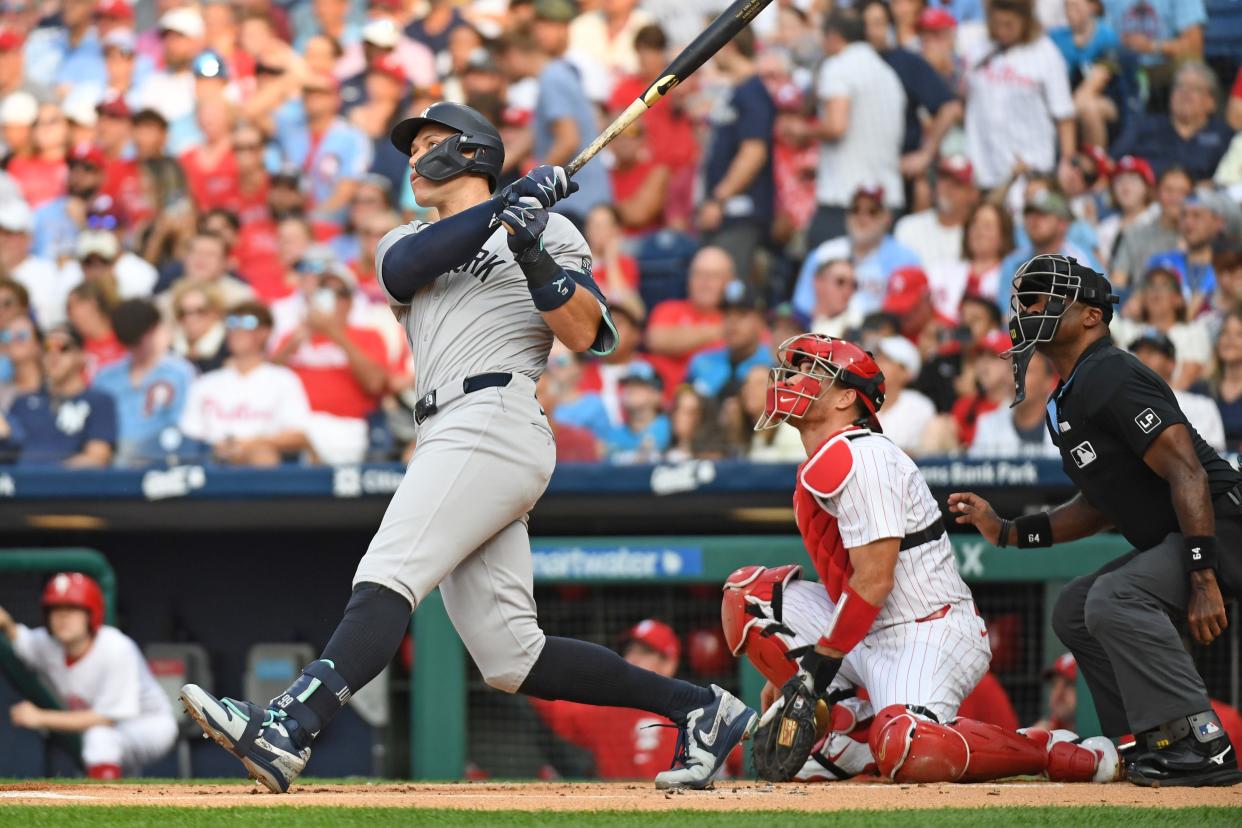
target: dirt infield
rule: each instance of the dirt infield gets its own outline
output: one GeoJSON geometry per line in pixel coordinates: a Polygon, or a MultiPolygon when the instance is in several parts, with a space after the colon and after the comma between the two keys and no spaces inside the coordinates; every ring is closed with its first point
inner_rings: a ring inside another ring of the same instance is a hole
{"type": "Polygon", "coordinates": [[[81,805],[145,805],[218,807],[276,805],[545,811],[698,809],[716,811],[761,810],[821,811],[856,809],[880,810],[909,808],[1027,806],[1085,806],[1102,805],[1174,808],[1196,806],[1242,807],[1242,787],[1202,789],[1143,789],[1122,783],[1108,785],[1035,783],[1001,783],[958,785],[914,785],[851,783],[808,785],[768,785],[750,782],[720,782],[714,791],[668,793],[640,783],[576,783],[314,784],[296,785],[288,795],[272,795],[255,786],[237,784],[145,785],[140,783],[63,785],[34,782],[0,786],[0,804],[81,805]]]}

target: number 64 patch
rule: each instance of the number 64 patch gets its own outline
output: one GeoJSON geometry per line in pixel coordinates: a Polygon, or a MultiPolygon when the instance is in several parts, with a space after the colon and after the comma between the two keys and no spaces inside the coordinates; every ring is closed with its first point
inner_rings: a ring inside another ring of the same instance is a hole
{"type": "Polygon", "coordinates": [[[1150,406],[1135,417],[1135,421],[1139,428],[1145,433],[1149,433],[1163,422],[1150,406]]]}

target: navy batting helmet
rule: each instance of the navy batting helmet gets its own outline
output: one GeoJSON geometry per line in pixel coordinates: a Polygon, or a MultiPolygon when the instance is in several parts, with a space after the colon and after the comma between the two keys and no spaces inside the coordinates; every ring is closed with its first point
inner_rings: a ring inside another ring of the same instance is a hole
{"type": "Polygon", "coordinates": [[[504,159],[504,148],[499,132],[484,116],[471,107],[449,102],[439,102],[429,107],[416,117],[403,120],[392,129],[390,136],[393,145],[403,153],[409,155],[413,140],[425,125],[434,124],[459,132],[455,139],[446,140],[421,157],[414,166],[419,175],[432,181],[443,181],[463,173],[483,174],[489,179],[492,189],[496,189],[504,159]],[[474,149],[474,156],[466,156],[463,151],[474,149]]]}

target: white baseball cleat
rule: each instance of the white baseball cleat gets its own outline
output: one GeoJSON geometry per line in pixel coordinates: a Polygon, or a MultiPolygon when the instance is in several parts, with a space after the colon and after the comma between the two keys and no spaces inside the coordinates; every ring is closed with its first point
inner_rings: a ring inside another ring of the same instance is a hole
{"type": "Polygon", "coordinates": [[[658,789],[674,789],[678,788],[703,789],[708,787],[732,750],[750,734],[759,715],[730,693],[713,684],[710,688],[715,695],[714,701],[708,705],[690,712],[678,738],[678,747],[673,768],[656,775],[655,784],[658,789]]]}

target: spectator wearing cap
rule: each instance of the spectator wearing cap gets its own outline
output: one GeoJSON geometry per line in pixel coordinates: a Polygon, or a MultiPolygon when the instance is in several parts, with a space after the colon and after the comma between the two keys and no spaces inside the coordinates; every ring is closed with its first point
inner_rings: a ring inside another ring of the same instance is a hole
{"type": "Polygon", "coordinates": [[[194,368],[181,357],[169,352],[162,332],[160,315],[154,304],[144,299],[130,299],[120,303],[112,312],[112,325],[118,339],[127,351],[123,358],[101,369],[92,383],[92,388],[110,394],[116,403],[118,428],[115,462],[122,466],[142,466],[163,461],[180,451],[182,441],[178,426],[194,374],[194,368]]]}
{"type": "Polygon", "coordinates": [[[104,70],[99,38],[94,24],[95,0],[64,0],[60,5],[59,25],[39,27],[32,32],[25,45],[26,71],[35,82],[55,90],[58,97],[63,97],[78,83],[92,81],[103,76],[104,70]]]}
{"type": "Polygon", "coordinates": [[[181,432],[188,438],[205,444],[214,460],[224,464],[262,467],[278,465],[284,457],[298,453],[308,447],[307,432],[310,426],[311,411],[300,379],[292,370],[268,361],[265,349],[273,327],[270,311],[261,303],[247,302],[231,307],[226,318],[228,364],[194,379],[180,423],[181,432]]]}
{"type": "Polygon", "coordinates": [[[584,233],[592,258],[592,275],[606,297],[620,299],[629,295],[637,296],[639,284],[639,269],[635,259],[623,252],[623,232],[620,208],[611,204],[599,204],[587,214],[584,233]]]}
{"type": "Polygon", "coordinates": [[[940,314],[936,309],[930,284],[926,272],[919,266],[906,266],[892,271],[880,310],[897,321],[898,332],[927,352],[938,342],[937,336],[942,329],[954,327],[954,320],[940,314]]]}
{"type": "Polygon", "coordinates": [[[84,343],[85,364],[84,368],[86,380],[91,381],[101,369],[123,358],[126,353],[124,346],[118,340],[112,327],[111,314],[117,303],[115,294],[108,291],[105,287],[95,283],[83,282],[70,290],[65,305],[67,323],[82,336],[84,343]]]}
{"type": "MultiPolygon", "coordinates": [[[[38,118],[39,104],[33,95],[23,90],[19,90],[4,97],[0,104],[0,130],[3,134],[4,150],[3,166],[7,169],[15,159],[28,159],[34,155],[33,128],[38,118]]],[[[20,198],[25,199],[20,189],[16,194],[20,198]]],[[[5,176],[12,175],[6,171],[5,176]]]]}
{"type": "Polygon", "coordinates": [[[93,101],[90,96],[70,95],[61,105],[62,111],[66,118],[69,128],[69,146],[81,143],[94,142],[98,117],[93,101]]]}
{"type": "Polygon", "coordinates": [[[83,341],[71,327],[59,326],[48,330],[42,339],[42,365],[46,380],[43,389],[17,397],[5,416],[0,416],[0,434],[8,430],[7,441],[20,446],[19,465],[58,465],[73,468],[104,468],[110,463],[118,437],[116,404],[108,394],[88,387],[84,379],[83,341]]]}
{"type": "Polygon", "coordinates": [[[1066,199],[1060,192],[1045,185],[1039,188],[1031,188],[1023,210],[1023,227],[1027,240],[1010,253],[1001,264],[1002,280],[997,290],[998,300],[1003,313],[1008,312],[1013,277],[1019,267],[1034,256],[1047,254],[1069,256],[1098,271],[1100,267],[1093,253],[1080,247],[1068,238],[1073,216],[1066,199]]]}
{"type": "Polygon", "coordinates": [[[115,29],[102,38],[105,75],[98,79],[98,101],[121,99],[130,107],[137,103],[136,90],[155,67],[147,57],[138,55],[135,35],[131,29],[115,29]]]}
{"type": "MultiPolygon", "coordinates": [[[[917,192],[928,171],[933,167],[943,139],[953,125],[961,121],[962,106],[943,79],[914,49],[917,45],[915,31],[918,10],[922,3],[908,1],[890,4],[881,0],[869,0],[861,6],[868,42],[898,76],[905,93],[905,118],[900,167],[913,192],[917,192]],[[927,129],[923,127],[923,117],[929,117],[927,129]],[[901,26],[895,16],[902,13],[901,26]]],[[[926,203],[926,193],[923,199],[915,203],[926,203]]]]}
{"type": "MultiPolygon", "coordinates": [[[[20,311],[21,287],[8,279],[0,278],[0,415],[9,410],[13,401],[21,395],[38,392],[43,386],[41,343],[38,330],[29,315],[20,311]]],[[[0,448],[0,456],[9,453],[0,448]]]]}
{"type": "Polygon", "coordinates": [[[347,114],[356,106],[366,102],[370,97],[366,83],[368,73],[373,72],[380,61],[386,62],[383,72],[419,87],[429,87],[438,81],[434,56],[426,46],[411,39],[404,34],[392,10],[373,6],[370,13],[374,15],[363,28],[360,46],[347,49],[337,68],[346,78],[341,85],[342,111],[347,114]]]}
{"type": "Polygon", "coordinates": [[[647,325],[646,343],[651,363],[657,368],[666,387],[674,387],[682,382],[688,362],[699,351],[720,345],[723,335],[723,319],[721,311],[726,286],[737,278],[732,259],[723,249],[709,246],[700,249],[692,259],[687,280],[686,299],[669,299],[654,305],[647,325]]]}
{"type": "Polygon", "coordinates": [[[671,440],[671,427],[667,416],[663,412],[664,387],[659,373],[648,363],[635,360],[621,380],[620,403],[624,421],[610,428],[603,440],[608,461],[618,463],[648,463],[658,461],[671,440]]]}
{"type": "Polygon", "coordinates": [[[991,331],[971,346],[969,353],[970,361],[969,369],[973,384],[973,390],[957,399],[950,410],[949,417],[953,427],[954,448],[969,446],[973,443],[980,417],[1009,404],[1013,400],[1014,388],[1010,364],[1001,357],[1013,347],[1008,332],[997,329],[991,331]]]}
{"type": "Polygon", "coordinates": [[[691,359],[687,368],[686,379],[702,397],[718,400],[736,395],[748,372],[755,366],[767,368],[773,364],[771,353],[765,341],[768,335],[762,305],[752,288],[740,279],[727,285],[722,303],[723,317],[723,345],[701,351],[691,359]]]}
{"type": "Polygon", "coordinates": [[[375,330],[351,325],[355,285],[352,273],[342,266],[334,265],[322,271],[301,324],[277,342],[273,352],[272,362],[291,368],[301,380],[313,413],[307,431],[309,441],[319,461],[332,464],[361,462],[366,451],[368,436],[367,417],[376,411],[381,397],[388,388],[388,356],[384,340],[375,330]]]}
{"type": "Polygon", "coordinates": [[[0,201],[0,271],[22,286],[28,294],[29,302],[39,326],[45,329],[64,321],[64,302],[68,287],[61,281],[59,269],[50,261],[32,254],[33,214],[25,203],[20,200],[0,201]]]}
{"type": "Polygon", "coordinates": [[[88,228],[80,233],[75,243],[75,259],[62,264],[63,278],[69,285],[82,281],[100,284],[117,295],[121,299],[147,298],[153,294],[159,275],[152,265],[131,251],[123,250],[115,233],[110,230],[88,228]]]}
{"type": "MultiPolygon", "coordinates": [[[[66,184],[63,193],[35,207],[34,221],[34,251],[42,257],[62,261],[75,255],[77,236],[85,228],[92,203],[100,193],[103,181],[103,170],[106,160],[97,146],[82,144],[73,147],[68,154],[66,184]]],[[[56,118],[63,124],[64,119],[58,109],[52,109],[39,117],[56,118]]]]}
{"type": "Polygon", "coordinates": [[[1189,388],[1205,374],[1210,359],[1211,347],[1206,324],[1203,320],[1188,316],[1188,301],[1184,292],[1181,275],[1176,268],[1168,264],[1157,264],[1145,274],[1132,300],[1133,318],[1126,316],[1114,320],[1110,326],[1111,334],[1119,345],[1126,347],[1143,335],[1153,332],[1166,336],[1174,343],[1177,360],[1176,372],[1170,384],[1175,390],[1189,388]]]}
{"type": "MultiPolygon", "coordinates": [[[[809,248],[842,235],[846,229],[848,209],[864,184],[874,188],[886,199],[886,208],[902,208],[904,200],[900,163],[906,99],[899,77],[866,41],[863,21],[856,13],[834,7],[824,21],[823,46],[828,56],[819,71],[816,87],[820,113],[816,136],[821,142],[816,188],[817,210],[806,233],[809,248]]],[[[809,312],[810,293],[794,304],[801,312],[809,312]]],[[[809,292],[809,278],[804,292],[809,292]]]]}
{"type": "Polygon", "coordinates": [[[371,142],[366,135],[339,116],[340,99],[335,78],[316,74],[303,80],[303,100],[278,111],[276,139],[283,161],[303,171],[312,214],[317,221],[338,226],[344,222],[349,202],[356,190],[358,181],[369,169],[372,159],[371,142]]]}
{"type": "Polygon", "coordinates": [[[920,392],[908,387],[921,371],[921,360],[917,346],[902,336],[885,336],[877,342],[875,356],[877,364],[885,377],[886,391],[884,404],[878,415],[884,434],[901,448],[912,455],[922,453],[923,434],[936,413],[934,404],[920,392]]]}
{"type": "Polygon", "coordinates": [[[965,78],[966,110],[965,115],[966,151],[975,168],[977,182],[985,190],[1003,185],[1016,171],[1027,170],[1050,174],[1055,168],[1058,151],[1067,160],[1076,150],[1075,112],[1065,62],[1054,44],[1043,34],[1033,12],[1033,0],[992,0],[987,9],[988,38],[966,52],[967,71],[965,78]]]}
{"type": "Polygon", "coordinates": [[[233,145],[233,129],[235,125],[234,107],[223,96],[212,96],[199,100],[195,115],[202,139],[180,154],[178,161],[185,173],[191,198],[197,210],[203,212],[219,207],[235,205],[238,201],[239,175],[233,145]]]}
{"type": "Polygon", "coordinates": [[[1124,156],[1115,163],[1109,182],[1109,194],[1113,211],[1101,219],[1096,226],[1098,249],[1106,267],[1111,266],[1123,233],[1131,226],[1154,219],[1160,210],[1153,203],[1155,184],[1154,173],[1145,160],[1131,156],[1124,156]]]}
{"type": "Polygon", "coordinates": [[[1130,154],[1145,158],[1158,174],[1174,164],[1185,167],[1195,182],[1210,182],[1233,137],[1233,130],[1216,114],[1218,83],[1215,75],[1203,62],[1192,60],[1182,64],[1175,74],[1167,113],[1143,113],[1131,118],[1125,130],[1112,147],[1113,157],[1130,154]]]}
{"type": "Polygon", "coordinates": [[[1035,728],[1042,728],[1050,731],[1060,729],[1074,730],[1076,723],[1078,668],[1076,660],[1072,653],[1064,652],[1042,673],[1043,680],[1048,683],[1048,694],[1045,708],[1046,716],[1031,726],[1035,728]]]}
{"type": "Polygon", "coordinates": [[[1123,290],[1135,286],[1146,264],[1156,253],[1176,247],[1179,241],[1179,225],[1182,206],[1193,190],[1193,182],[1185,169],[1174,165],[1159,175],[1155,188],[1155,210],[1150,217],[1133,223],[1120,233],[1110,264],[1110,283],[1123,290]]]}
{"type": "Polygon", "coordinates": [[[919,42],[919,52],[952,91],[958,89],[964,73],[964,65],[958,53],[956,41],[957,29],[957,19],[949,9],[930,7],[924,9],[919,15],[916,24],[919,42]]]}
{"type": "Polygon", "coordinates": [[[858,288],[858,281],[852,261],[848,258],[832,258],[821,263],[814,276],[815,305],[812,313],[810,330],[815,333],[841,338],[860,324],[862,317],[852,302],[858,288]]]}
{"type": "Polygon", "coordinates": [[[8,161],[7,171],[20,187],[25,201],[36,211],[53,202],[65,193],[67,181],[66,149],[69,145],[69,123],[61,107],[51,102],[39,105],[31,136],[31,154],[13,157],[8,161]]]}
{"type": "Polygon", "coordinates": [[[225,344],[224,305],[217,290],[213,286],[182,281],[171,290],[172,340],[172,351],[190,362],[199,374],[220,368],[229,354],[225,344]]]}
{"type": "MultiPolygon", "coordinates": [[[[1179,407],[1185,415],[1188,422],[1207,444],[1220,453],[1226,450],[1224,427],[1215,401],[1209,396],[1186,389],[1173,389],[1179,407]]],[[[1129,350],[1167,383],[1172,383],[1177,365],[1176,347],[1170,337],[1153,330],[1144,333],[1130,343],[1129,350]]]]}
{"type": "MultiPolygon", "coordinates": [[[[277,249],[285,271],[282,276],[283,290],[279,298],[269,303],[274,315],[274,341],[280,341],[303,324],[310,309],[314,307],[315,297],[322,287],[322,281],[326,273],[345,270],[350,272],[338,278],[353,280],[353,273],[338,260],[329,247],[315,243],[310,223],[304,216],[292,215],[281,220],[277,228],[277,249]]],[[[354,302],[349,321],[352,326],[366,326],[368,313],[364,302],[354,302]]],[[[319,299],[327,307],[325,295],[319,299]]]]}
{"type": "Polygon", "coordinates": [[[942,157],[937,164],[934,191],[934,205],[926,210],[909,214],[897,221],[893,234],[895,239],[915,253],[923,265],[930,271],[939,266],[960,261],[965,221],[979,200],[979,192],[973,181],[973,167],[964,155],[942,157]]]}
{"type": "Polygon", "coordinates": [[[639,8],[637,0],[608,0],[597,8],[579,15],[571,22],[569,33],[571,49],[595,54],[613,76],[636,73],[639,69],[639,61],[634,42],[636,34],[644,27],[655,22],[649,13],[639,8]]]}
{"type": "Polygon", "coordinates": [[[979,416],[973,438],[965,450],[970,458],[1057,458],[1058,450],[1051,440],[1046,423],[1046,402],[1056,388],[1058,379],[1051,361],[1041,353],[1036,353],[1029,364],[1026,379],[1026,398],[1015,406],[1003,405],[979,416]]]}
{"type": "Polygon", "coordinates": [[[814,274],[822,262],[846,257],[854,262],[859,288],[853,300],[855,310],[864,315],[878,309],[885,292],[890,274],[897,268],[919,264],[918,255],[891,236],[892,215],[887,207],[883,188],[873,184],[864,184],[859,187],[850,200],[846,221],[846,236],[829,240],[812,249],[804,261],[794,291],[792,301],[795,310],[809,317],[814,307],[814,274]]]}
{"type": "Polygon", "coordinates": [[[1116,32],[1108,22],[1100,17],[1104,7],[1096,0],[1065,0],[1067,25],[1050,29],[1049,36],[1060,52],[1069,70],[1074,103],[1084,143],[1099,146],[1107,146],[1109,125],[1117,121],[1128,90],[1120,88],[1123,69],[1122,45],[1116,32]]]}
{"type": "MultiPolygon", "coordinates": [[[[548,701],[531,697],[530,702],[544,723],[560,739],[589,752],[594,763],[594,776],[600,779],[617,780],[647,779],[664,768],[671,751],[675,749],[675,731],[662,725],[664,720],[644,711],[617,707],[602,708],[569,701],[548,701]]],[[[644,619],[621,635],[621,654],[630,664],[669,677],[677,675],[682,647],[677,635],[669,625],[654,619],[644,619]]]]}
{"type": "Polygon", "coordinates": [[[1237,208],[1231,205],[1227,196],[1203,188],[1189,195],[1183,204],[1178,219],[1179,237],[1174,248],[1156,254],[1146,263],[1146,270],[1158,266],[1170,268],[1179,274],[1182,282],[1181,286],[1193,315],[1197,315],[1202,306],[1215,290],[1215,273],[1213,267],[1213,250],[1215,245],[1225,237],[1231,212],[1237,213],[1237,208]]]}
{"type": "Polygon", "coordinates": [[[176,154],[184,150],[195,132],[193,119],[197,95],[194,61],[203,52],[204,25],[200,12],[193,6],[183,6],[166,12],[159,18],[157,26],[161,42],[162,68],[152,72],[141,82],[135,93],[135,105],[137,109],[151,108],[161,115],[170,128],[169,151],[176,154]]]}
{"type": "Polygon", "coordinates": [[[713,61],[728,83],[727,99],[719,101],[708,116],[711,132],[703,165],[703,189],[706,195],[699,208],[697,225],[706,242],[727,250],[733,258],[735,273],[748,282],[753,276],[755,251],[767,238],[774,214],[775,187],[772,166],[772,140],[776,111],[771,97],[755,70],[755,36],[752,29],[746,27],[715,54],[713,61]]]}

